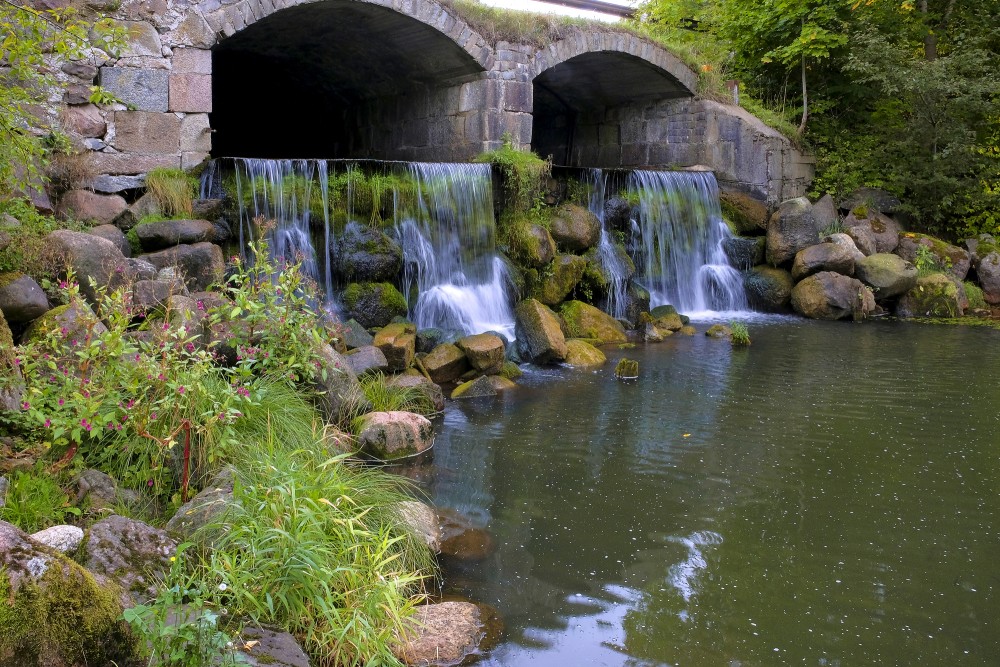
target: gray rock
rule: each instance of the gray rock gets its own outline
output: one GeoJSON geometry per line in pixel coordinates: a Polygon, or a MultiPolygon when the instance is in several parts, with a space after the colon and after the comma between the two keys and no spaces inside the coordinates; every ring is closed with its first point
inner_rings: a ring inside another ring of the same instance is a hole
{"type": "Polygon", "coordinates": [[[526,263],[537,268],[541,268],[550,262],[556,254],[556,244],[550,232],[540,225],[531,225],[529,228],[529,243],[527,247],[523,248],[523,258],[526,263]]]}
{"type": "Polygon", "coordinates": [[[370,412],[359,418],[358,436],[358,444],[363,452],[378,459],[386,461],[411,456],[427,450],[433,445],[434,437],[433,426],[427,418],[417,414],[403,411],[370,412]]]}
{"type": "Polygon", "coordinates": [[[605,200],[605,219],[606,223],[610,228],[623,231],[629,228],[632,208],[628,201],[620,197],[612,197],[605,200]]]}
{"type": "Polygon", "coordinates": [[[516,324],[516,339],[523,358],[542,364],[563,361],[567,352],[565,338],[556,315],[542,303],[534,299],[527,299],[518,304],[515,310],[516,324]]]}
{"type": "Polygon", "coordinates": [[[840,222],[840,218],[831,195],[827,194],[813,204],[813,212],[817,226],[820,231],[840,222]]]}
{"type": "MultiPolygon", "coordinates": [[[[867,217],[860,217],[853,212],[848,215],[844,222],[844,226],[849,229],[861,226],[866,227],[870,230],[875,241],[875,252],[880,253],[894,252],[899,242],[899,236],[902,231],[902,226],[890,217],[876,211],[867,211],[867,217]]],[[[865,251],[859,244],[859,249],[865,251]]]]}
{"type": "Polygon", "coordinates": [[[398,243],[380,231],[353,221],[347,224],[336,246],[335,265],[337,271],[345,280],[359,282],[371,282],[390,281],[396,278],[402,268],[402,249],[398,243]]]}
{"type": "Polygon", "coordinates": [[[765,263],[766,243],[765,237],[746,237],[735,236],[727,238],[722,247],[731,265],[741,270],[749,270],[754,266],[765,263]]]}
{"type": "Polygon", "coordinates": [[[792,290],[791,303],[796,312],[813,319],[834,320],[852,316],[855,320],[863,319],[875,311],[874,297],[861,281],[833,272],[826,271],[809,276],[797,284],[792,290]]]}
{"type": "Polygon", "coordinates": [[[383,327],[392,322],[395,317],[405,317],[407,313],[407,304],[405,298],[394,285],[388,282],[372,283],[350,283],[344,293],[344,299],[348,312],[348,316],[355,319],[365,328],[383,327]]]}
{"type": "Polygon", "coordinates": [[[452,391],[451,396],[452,400],[491,397],[498,395],[499,391],[497,387],[493,382],[493,377],[489,376],[480,376],[480,377],[470,380],[459,385],[452,391]]]}
{"type": "Polygon", "coordinates": [[[95,191],[101,193],[112,194],[127,190],[139,189],[145,187],[145,175],[132,176],[122,175],[112,175],[104,174],[95,177],[89,182],[89,187],[95,191]]]}
{"type": "Polygon", "coordinates": [[[8,322],[20,324],[32,321],[49,310],[48,300],[44,292],[34,279],[27,275],[16,273],[0,273],[0,311],[8,322]]]}
{"type": "Polygon", "coordinates": [[[552,237],[559,246],[571,252],[584,251],[598,243],[600,236],[600,221],[593,213],[583,207],[571,204],[567,204],[559,208],[552,218],[550,230],[552,237]]]}
{"type": "Polygon", "coordinates": [[[831,271],[849,276],[853,275],[854,271],[855,260],[852,252],[846,246],[830,242],[825,242],[810,246],[798,252],[794,259],[791,271],[793,279],[800,280],[810,275],[823,271],[831,271]]]}
{"type": "Polygon", "coordinates": [[[165,220],[146,223],[135,227],[135,233],[145,251],[153,251],[168,248],[182,244],[194,244],[204,242],[215,242],[220,241],[214,224],[206,220],[165,220]]]}
{"type": "Polygon", "coordinates": [[[200,242],[190,245],[179,245],[169,249],[142,255],[138,258],[149,262],[160,269],[170,266],[178,266],[185,277],[185,281],[190,291],[202,291],[208,289],[210,285],[222,283],[224,276],[225,265],[221,247],[209,242],[200,242]]]}
{"type": "Polygon", "coordinates": [[[73,270],[80,285],[80,292],[94,303],[97,297],[97,289],[103,287],[114,289],[123,284],[128,277],[126,258],[115,244],[103,238],[89,234],[66,230],[58,230],[50,233],[45,239],[46,250],[53,256],[64,259],[67,266],[73,270]],[[96,287],[91,285],[91,279],[96,283],[96,287]]]}
{"type": "Polygon", "coordinates": [[[354,349],[345,356],[348,365],[356,375],[360,376],[370,373],[386,373],[389,369],[389,364],[385,355],[380,348],[370,345],[354,349]]]}
{"type": "Polygon", "coordinates": [[[159,270],[151,263],[145,260],[136,258],[128,258],[126,262],[129,274],[133,276],[138,280],[152,280],[156,278],[159,270]]]}
{"type": "Polygon", "coordinates": [[[773,266],[778,266],[792,260],[798,252],[816,243],[819,231],[811,204],[806,197],[783,201],[777,211],[773,213],[768,223],[768,229],[766,237],[767,247],[767,262],[773,266]]]}
{"type": "Polygon", "coordinates": [[[251,646],[242,651],[242,656],[251,667],[311,667],[308,657],[296,640],[291,634],[275,628],[269,628],[251,624],[243,627],[240,635],[244,646],[251,646]]]}
{"type": "Polygon", "coordinates": [[[98,194],[87,190],[71,190],[63,195],[58,205],[58,214],[62,219],[90,222],[97,225],[110,223],[124,211],[128,209],[128,205],[123,198],[117,195],[98,194]]]}
{"type": "Polygon", "coordinates": [[[29,342],[43,339],[49,331],[63,331],[63,336],[69,340],[84,340],[89,335],[97,336],[106,332],[107,328],[97,317],[88,305],[80,300],[74,300],[72,303],[54,308],[33,321],[22,337],[22,342],[29,342]]]}
{"type": "Polygon", "coordinates": [[[113,220],[113,224],[119,227],[122,231],[127,232],[131,230],[141,219],[156,215],[160,215],[159,203],[155,196],[150,192],[146,192],[125,211],[113,220]]]}
{"type": "Polygon", "coordinates": [[[234,501],[234,489],[233,474],[231,470],[224,470],[208,485],[192,499],[180,507],[175,514],[167,523],[165,528],[169,533],[177,535],[184,539],[189,539],[199,531],[203,531],[208,525],[220,518],[234,501]]]}
{"type": "Polygon", "coordinates": [[[313,387],[319,394],[317,401],[318,407],[328,422],[337,423],[355,411],[370,409],[370,405],[364,397],[357,375],[346,358],[338,353],[328,344],[323,344],[317,351],[320,356],[322,367],[326,377],[319,374],[314,378],[313,387]]]}
{"type": "Polygon", "coordinates": [[[92,509],[103,509],[110,508],[121,502],[126,502],[136,497],[133,492],[126,490],[120,490],[114,480],[107,474],[95,469],[86,469],[75,480],[78,492],[76,501],[78,505],[85,501],[92,509]]]}
{"type": "Polygon", "coordinates": [[[153,69],[142,69],[127,67],[105,67],[100,68],[99,83],[103,88],[115,96],[123,103],[137,110],[159,112],[168,112],[169,73],[165,70],[153,69]]]}
{"type": "Polygon", "coordinates": [[[927,235],[911,233],[899,234],[898,246],[894,249],[896,254],[917,266],[921,246],[931,253],[939,268],[959,281],[963,281],[967,275],[972,262],[968,251],[927,235]]]}
{"type": "Polygon", "coordinates": [[[87,231],[89,233],[112,242],[122,253],[127,258],[131,256],[131,245],[124,233],[117,226],[110,224],[105,224],[93,227],[87,231]]]}
{"type": "Polygon", "coordinates": [[[765,265],[755,267],[744,275],[744,288],[751,306],[755,309],[767,312],[786,312],[790,307],[791,293],[795,283],[789,271],[765,265]]]}
{"type": "Polygon", "coordinates": [[[985,299],[987,303],[995,305],[1000,303],[1000,252],[994,251],[981,257],[977,255],[975,266],[980,285],[983,290],[985,299]]]}
{"type": "Polygon", "coordinates": [[[470,602],[443,602],[423,606],[417,609],[408,628],[392,649],[396,656],[408,665],[447,665],[458,664],[467,656],[475,651],[484,635],[478,607],[470,602]]]}
{"type": "Polygon", "coordinates": [[[414,360],[416,339],[415,335],[416,331],[415,325],[407,322],[394,322],[379,330],[374,337],[373,345],[382,351],[388,364],[388,369],[392,372],[399,372],[405,370],[411,366],[414,360]]]}
{"type": "Polygon", "coordinates": [[[138,521],[117,515],[113,515],[94,524],[87,535],[85,567],[91,572],[115,582],[137,600],[155,597],[159,583],[170,564],[170,558],[175,554],[178,543],[165,532],[138,521]]]}
{"type": "Polygon", "coordinates": [[[30,538],[39,543],[62,553],[69,553],[77,549],[83,541],[84,535],[83,530],[78,527],[69,525],[57,525],[32,534],[30,538]]]}
{"type": "Polygon", "coordinates": [[[372,345],[374,338],[371,334],[354,319],[350,319],[341,325],[341,330],[346,347],[350,349],[363,347],[372,345]]]}
{"type": "Polygon", "coordinates": [[[877,211],[886,214],[891,214],[898,210],[901,201],[894,195],[882,189],[862,187],[855,191],[839,203],[839,209],[846,211],[853,211],[859,208],[873,208],[877,211]]]}
{"type": "Polygon", "coordinates": [[[441,547],[441,529],[437,514],[433,508],[422,502],[413,500],[411,501],[404,501],[397,504],[397,512],[401,521],[405,525],[435,552],[439,552],[441,547]]]}
{"type": "Polygon", "coordinates": [[[899,296],[907,292],[915,286],[918,275],[917,269],[909,262],[894,254],[888,253],[877,253],[856,263],[855,272],[856,277],[873,288],[876,299],[882,300],[899,296]]]}
{"type": "Polygon", "coordinates": [[[6,503],[6,496],[9,486],[9,482],[5,476],[0,476],[0,508],[4,507],[6,503]]]}
{"type": "Polygon", "coordinates": [[[133,286],[133,305],[147,313],[165,307],[169,298],[174,295],[188,296],[188,290],[183,281],[179,279],[167,280],[140,280],[135,282],[133,286]]]}
{"type": "Polygon", "coordinates": [[[878,253],[877,245],[875,236],[871,228],[870,224],[858,224],[846,228],[847,235],[851,237],[859,251],[864,255],[868,256],[878,253]]]}

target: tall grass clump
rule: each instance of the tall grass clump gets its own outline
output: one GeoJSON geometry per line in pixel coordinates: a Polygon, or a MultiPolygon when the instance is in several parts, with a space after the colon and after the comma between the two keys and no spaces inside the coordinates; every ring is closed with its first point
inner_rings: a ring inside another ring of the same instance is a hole
{"type": "Polygon", "coordinates": [[[748,329],[744,323],[738,322],[730,322],[729,326],[730,332],[730,341],[733,347],[745,347],[750,345],[751,341],[748,329]]]}
{"type": "Polygon", "coordinates": [[[384,374],[378,372],[362,377],[360,381],[365,397],[372,406],[372,411],[407,411],[427,416],[435,413],[436,409],[430,397],[418,387],[411,387],[397,386],[390,383],[384,374]]]}
{"type": "Polygon", "coordinates": [[[203,579],[221,582],[218,603],[231,612],[263,623],[276,624],[297,635],[319,665],[399,665],[391,650],[394,637],[423,596],[425,579],[433,574],[434,560],[429,548],[400,521],[397,504],[409,498],[400,480],[377,470],[351,467],[343,455],[330,456],[317,445],[307,449],[290,449],[272,439],[245,448],[237,461],[236,502],[215,529],[220,536],[212,553],[203,560],[203,579]]]}
{"type": "Polygon", "coordinates": [[[163,215],[171,218],[191,216],[192,212],[192,201],[197,196],[198,186],[197,179],[178,168],[161,168],[152,169],[147,173],[145,182],[147,189],[155,198],[163,215]]]}

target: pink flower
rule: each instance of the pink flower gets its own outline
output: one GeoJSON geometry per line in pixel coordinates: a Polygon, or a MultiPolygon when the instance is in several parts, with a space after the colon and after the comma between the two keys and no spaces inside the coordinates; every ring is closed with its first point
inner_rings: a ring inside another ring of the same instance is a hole
{"type": "Polygon", "coordinates": [[[181,386],[179,387],[178,388],[178,393],[183,395],[185,392],[185,387],[181,386]]]}
{"type": "Polygon", "coordinates": [[[44,423],[44,427],[46,428],[50,428],[51,426],[51,419],[46,419],[44,423]]]}
{"type": "Polygon", "coordinates": [[[21,406],[23,410],[27,410],[30,409],[30,404],[28,401],[24,401],[21,406]]]}
{"type": "Polygon", "coordinates": [[[81,422],[81,426],[88,432],[92,431],[92,426],[88,421],[87,419],[82,419],[81,422]]]}
{"type": "Polygon", "coordinates": [[[151,480],[148,480],[147,485],[148,487],[152,487],[154,484],[153,480],[149,479],[151,480]]]}
{"type": "Polygon", "coordinates": [[[63,398],[59,398],[58,400],[58,404],[59,406],[63,406],[65,402],[63,398]]]}
{"type": "Polygon", "coordinates": [[[157,417],[157,416],[155,412],[150,414],[150,419],[151,421],[155,421],[157,417]]]}

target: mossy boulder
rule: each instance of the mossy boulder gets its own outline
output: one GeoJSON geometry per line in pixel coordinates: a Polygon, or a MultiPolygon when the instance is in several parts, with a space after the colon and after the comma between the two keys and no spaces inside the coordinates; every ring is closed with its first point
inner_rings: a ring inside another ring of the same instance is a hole
{"type": "Polygon", "coordinates": [[[632,278],[636,271],[635,265],[625,248],[618,244],[608,244],[607,249],[607,254],[602,258],[600,248],[593,248],[587,251],[584,256],[588,263],[585,272],[585,277],[589,278],[596,287],[606,291],[613,281],[613,276],[608,266],[623,280],[628,280],[632,278]]]}
{"type": "Polygon", "coordinates": [[[705,336],[713,338],[727,338],[731,336],[732,332],[729,326],[722,324],[712,324],[705,332],[705,336]]]}
{"type": "Polygon", "coordinates": [[[505,361],[499,374],[501,376],[511,380],[515,380],[519,378],[523,375],[523,372],[519,366],[512,361],[505,361]]]}
{"type": "Polygon", "coordinates": [[[601,229],[600,220],[594,214],[587,209],[573,204],[565,204],[558,209],[552,217],[550,230],[553,238],[560,247],[571,252],[585,251],[599,242],[601,229]]]}
{"type": "Polygon", "coordinates": [[[970,253],[965,249],[951,244],[931,236],[917,233],[906,232],[899,234],[899,243],[894,253],[915,265],[919,265],[918,258],[920,254],[929,251],[934,261],[942,271],[949,274],[959,281],[965,280],[971,265],[970,253]]]}
{"type": "Polygon", "coordinates": [[[730,263],[735,267],[741,270],[748,270],[756,265],[764,263],[766,255],[766,241],[764,237],[750,237],[734,236],[724,240],[723,249],[730,263]]]}
{"type": "Polygon", "coordinates": [[[899,300],[896,310],[897,316],[905,318],[916,317],[941,317],[950,318],[963,316],[967,299],[962,284],[950,276],[943,273],[935,273],[918,278],[914,287],[904,294],[899,300]]]}
{"type": "Polygon", "coordinates": [[[539,268],[543,267],[551,261],[557,253],[555,241],[547,228],[537,224],[528,225],[528,231],[522,249],[521,258],[527,265],[539,268]]]}
{"type": "Polygon", "coordinates": [[[24,533],[9,523],[0,521],[0,653],[0,665],[14,667],[71,667],[82,665],[126,664],[134,654],[135,642],[126,624],[118,619],[122,610],[122,591],[110,582],[96,580],[94,576],[66,557],[33,541],[24,533]]]}
{"type": "Polygon", "coordinates": [[[802,315],[813,319],[834,320],[851,317],[857,320],[865,318],[875,310],[874,298],[870,290],[859,280],[829,271],[824,271],[805,278],[793,288],[791,302],[795,311],[802,315]]]}
{"type": "Polygon", "coordinates": [[[685,317],[678,313],[675,307],[671,305],[661,305],[652,309],[649,314],[648,321],[655,326],[658,330],[674,332],[679,330],[686,324],[685,317]]]}
{"type": "Polygon", "coordinates": [[[466,399],[496,396],[499,392],[489,376],[481,376],[465,382],[456,387],[452,392],[451,399],[466,399]]]}
{"type": "Polygon", "coordinates": [[[567,338],[586,338],[599,340],[603,343],[613,343],[626,342],[627,338],[624,329],[620,323],[609,315],[595,307],[580,301],[570,301],[563,304],[560,313],[565,324],[564,332],[567,338]]]}
{"type": "Polygon", "coordinates": [[[818,239],[819,230],[813,213],[811,201],[804,197],[783,201],[779,207],[771,216],[768,223],[766,239],[767,247],[766,254],[767,262],[773,266],[778,266],[791,261],[799,251],[815,244],[818,239]]]}
{"type": "MultiPolygon", "coordinates": [[[[867,228],[874,239],[874,252],[881,253],[893,252],[899,244],[899,234],[903,231],[901,226],[898,222],[884,214],[870,208],[858,207],[850,212],[845,219],[843,224],[846,229],[851,230],[858,227],[867,228]]],[[[867,254],[866,250],[860,243],[858,248],[867,254]]],[[[856,235],[852,233],[852,238],[856,235]]]]}
{"type": "Polygon", "coordinates": [[[8,322],[15,323],[26,323],[42,315],[49,309],[48,300],[44,292],[34,279],[22,273],[11,272],[0,274],[0,310],[8,322]]]}
{"type": "Polygon", "coordinates": [[[766,204],[746,194],[739,192],[721,192],[720,201],[724,218],[733,226],[738,234],[749,235],[761,234],[767,230],[769,217],[766,204]]]}
{"type": "Polygon", "coordinates": [[[537,282],[532,292],[532,296],[547,306],[555,306],[562,302],[580,281],[588,264],[583,257],[575,255],[558,255],[540,274],[537,282]]]}
{"type": "Polygon", "coordinates": [[[981,252],[977,253],[975,263],[976,272],[987,303],[995,305],[1000,304],[1000,251],[995,250],[987,253],[981,252]]]}
{"type": "Polygon", "coordinates": [[[744,275],[744,287],[751,306],[758,310],[769,312],[786,312],[789,308],[792,290],[795,284],[790,271],[765,265],[755,267],[744,275]]]}
{"type": "Polygon", "coordinates": [[[469,364],[464,352],[453,343],[442,343],[437,346],[421,360],[423,365],[431,379],[436,383],[441,384],[453,381],[469,371],[469,364]]]}
{"type": "Polygon", "coordinates": [[[567,350],[567,354],[565,359],[565,363],[571,366],[578,367],[590,367],[602,365],[606,363],[607,359],[603,352],[587,342],[579,339],[566,340],[567,350]]]}
{"type": "Polygon", "coordinates": [[[374,338],[373,345],[382,351],[388,364],[388,369],[393,372],[403,371],[411,366],[414,360],[416,340],[416,326],[410,323],[391,323],[377,332],[374,338]]]}
{"type": "Polygon", "coordinates": [[[394,279],[402,269],[403,259],[402,249],[399,243],[381,231],[353,221],[346,225],[336,245],[334,263],[337,273],[347,281],[368,282],[376,282],[394,279]]]}
{"type": "Polygon", "coordinates": [[[563,361],[567,351],[565,337],[558,318],[553,311],[536,299],[526,299],[515,307],[516,329],[516,339],[522,357],[541,364],[563,361]]]}
{"type": "Polygon", "coordinates": [[[343,294],[344,304],[348,311],[348,316],[354,319],[365,328],[382,327],[387,325],[396,317],[404,317],[407,313],[407,306],[406,299],[393,284],[386,282],[350,283],[343,294]]]}
{"type": "Polygon", "coordinates": [[[857,278],[873,288],[876,299],[881,300],[897,297],[907,292],[915,286],[918,275],[917,269],[912,264],[896,254],[886,253],[876,253],[856,263],[855,273],[857,278]]]}
{"type": "Polygon", "coordinates": [[[843,245],[831,242],[824,242],[807,247],[796,254],[793,262],[791,272],[793,279],[800,280],[810,275],[823,271],[832,271],[843,275],[852,276],[854,272],[855,259],[853,253],[843,245]]]}
{"type": "Polygon", "coordinates": [[[79,299],[74,299],[71,303],[62,305],[48,311],[38,318],[34,320],[25,332],[22,338],[24,343],[38,341],[45,338],[49,332],[58,331],[62,337],[70,341],[74,340],[83,341],[90,332],[96,336],[106,332],[107,328],[97,317],[87,303],[79,299]]]}
{"type": "Polygon", "coordinates": [[[417,414],[403,411],[371,412],[359,418],[356,429],[358,444],[363,452],[378,459],[385,461],[411,456],[427,450],[433,445],[434,437],[433,426],[427,418],[417,414]]]}
{"type": "Polygon", "coordinates": [[[463,351],[471,367],[483,374],[490,375],[499,373],[502,368],[505,357],[505,342],[498,335],[487,333],[463,337],[456,342],[457,347],[463,351]]]}

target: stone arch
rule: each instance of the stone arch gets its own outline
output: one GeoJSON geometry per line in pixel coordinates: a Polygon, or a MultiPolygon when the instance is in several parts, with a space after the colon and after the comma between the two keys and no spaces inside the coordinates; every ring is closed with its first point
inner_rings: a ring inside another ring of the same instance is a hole
{"type": "Polygon", "coordinates": [[[255,154],[262,157],[363,157],[389,159],[449,159],[464,142],[464,123],[457,98],[460,85],[487,72],[494,62],[493,49],[459,17],[434,0],[287,0],[283,3],[260,0],[224,6],[204,16],[211,26],[214,19],[219,39],[213,47],[213,92],[215,106],[212,118],[217,155],[255,154]]]}
{"type": "Polygon", "coordinates": [[[551,155],[555,163],[576,166],[623,166],[622,144],[629,138],[622,135],[622,119],[634,118],[643,105],[658,104],[694,96],[698,75],[670,52],[634,35],[617,32],[581,32],[536,52],[530,65],[533,94],[532,147],[542,155],[551,155]]]}

